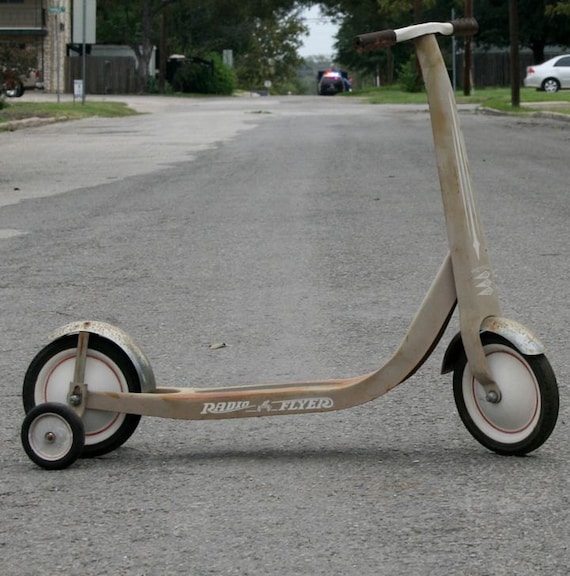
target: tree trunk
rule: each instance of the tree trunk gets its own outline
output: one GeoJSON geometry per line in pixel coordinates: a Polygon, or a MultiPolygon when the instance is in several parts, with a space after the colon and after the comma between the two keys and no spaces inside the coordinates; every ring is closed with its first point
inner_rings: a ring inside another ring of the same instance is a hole
{"type": "Polygon", "coordinates": [[[148,73],[149,65],[153,50],[151,40],[151,36],[153,13],[151,4],[151,0],[144,0],[142,7],[141,38],[140,45],[130,44],[137,58],[137,69],[136,73],[137,83],[137,93],[143,93],[147,91],[148,83],[148,73]]]}
{"type": "Polygon", "coordinates": [[[545,61],[545,43],[541,41],[533,41],[530,46],[532,50],[533,54],[533,64],[539,64],[545,61]]]}
{"type": "Polygon", "coordinates": [[[517,0],[509,0],[509,15],[510,37],[510,57],[511,79],[511,103],[513,107],[520,107],[520,68],[519,45],[519,31],[518,4],[517,0]]]}

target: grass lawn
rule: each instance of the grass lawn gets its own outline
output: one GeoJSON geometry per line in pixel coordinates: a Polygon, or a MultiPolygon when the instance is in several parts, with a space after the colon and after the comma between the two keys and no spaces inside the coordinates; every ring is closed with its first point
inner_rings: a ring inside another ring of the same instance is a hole
{"type": "Polygon", "coordinates": [[[15,102],[5,100],[0,108],[0,132],[3,128],[3,124],[10,121],[34,118],[53,118],[61,120],[70,120],[93,116],[110,117],[116,117],[127,116],[137,114],[137,112],[127,106],[126,104],[117,102],[85,102],[84,104],[71,102],[49,103],[25,102],[15,102]]]}
{"type": "MultiPolygon", "coordinates": [[[[521,88],[520,93],[521,108],[514,108],[511,104],[511,93],[510,88],[486,88],[473,90],[471,96],[464,96],[462,91],[456,91],[456,101],[461,104],[476,104],[486,107],[506,112],[523,114],[535,111],[555,111],[559,113],[570,114],[570,91],[561,91],[554,93],[540,92],[533,88],[521,88]]],[[[411,93],[402,91],[397,85],[378,88],[373,88],[361,91],[356,91],[350,94],[351,96],[364,97],[372,104],[401,104],[412,103],[416,104],[427,102],[425,92],[411,93]]]]}

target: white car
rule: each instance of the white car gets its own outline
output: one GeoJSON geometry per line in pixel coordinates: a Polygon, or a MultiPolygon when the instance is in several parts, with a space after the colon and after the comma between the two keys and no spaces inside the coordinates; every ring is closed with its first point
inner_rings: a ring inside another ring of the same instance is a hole
{"type": "Polygon", "coordinates": [[[527,74],[524,80],[525,87],[533,87],[548,92],[556,92],[561,89],[570,89],[570,55],[560,55],[549,60],[539,65],[535,65],[527,67],[527,74]]]}

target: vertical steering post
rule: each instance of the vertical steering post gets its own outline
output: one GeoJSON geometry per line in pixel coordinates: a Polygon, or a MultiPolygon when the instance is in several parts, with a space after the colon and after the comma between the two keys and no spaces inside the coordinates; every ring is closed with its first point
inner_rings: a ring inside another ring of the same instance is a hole
{"type": "Polygon", "coordinates": [[[437,161],[437,165],[459,307],[461,334],[466,354],[473,373],[487,393],[498,393],[497,386],[490,374],[480,338],[481,325],[487,317],[502,315],[488,256],[486,244],[472,185],[471,174],[453,91],[437,41],[433,34],[418,37],[414,41],[427,92],[437,161]]]}
{"type": "Polygon", "coordinates": [[[501,317],[501,311],[488,257],[487,250],[472,187],[470,171],[454,95],[448,75],[435,35],[474,35],[479,28],[473,17],[444,23],[434,22],[414,25],[394,30],[385,30],[361,35],[356,38],[356,46],[359,52],[389,47],[404,41],[414,41],[427,92],[442,197],[455,284],[459,306],[462,343],[473,375],[484,388],[488,398],[494,403],[500,401],[500,392],[490,373],[480,338],[482,324],[487,319],[501,317]]]}
{"type": "Polygon", "coordinates": [[[86,364],[89,340],[89,332],[81,331],[78,335],[78,340],[73,380],[70,384],[69,391],[67,398],[68,405],[72,407],[79,416],[82,416],[86,408],[86,397],[87,387],[85,381],[86,364]]]}

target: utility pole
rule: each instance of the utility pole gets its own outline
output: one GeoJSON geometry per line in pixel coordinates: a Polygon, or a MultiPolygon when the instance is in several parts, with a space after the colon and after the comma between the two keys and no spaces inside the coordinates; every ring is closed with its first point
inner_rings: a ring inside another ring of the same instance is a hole
{"type": "Polygon", "coordinates": [[[159,72],[159,93],[165,93],[166,73],[167,64],[166,45],[166,7],[163,7],[162,12],[160,38],[160,60],[159,64],[160,68],[159,72]]]}
{"type": "Polygon", "coordinates": [[[83,82],[82,89],[82,99],[81,101],[83,105],[85,104],[86,92],[86,32],[86,22],[87,0],[83,0],[82,13],[82,55],[82,78],[83,82]]]}
{"type": "Polygon", "coordinates": [[[420,0],[414,0],[414,10],[413,8],[414,16],[414,23],[419,23],[421,18],[422,5],[422,1],[420,0]]]}
{"type": "MultiPolygon", "coordinates": [[[[464,66],[463,91],[465,96],[469,96],[471,95],[472,57],[472,41],[471,36],[466,36],[464,42],[464,66]]],[[[473,17],[473,13],[472,0],[465,0],[464,15],[465,18],[469,18],[473,17]]]]}
{"type": "MultiPolygon", "coordinates": [[[[420,23],[421,21],[422,4],[422,0],[414,0],[413,12],[414,24],[420,23]]],[[[421,67],[416,53],[415,59],[416,76],[421,82],[422,76],[421,67]]]]}
{"type": "Polygon", "coordinates": [[[519,44],[519,33],[518,10],[518,5],[517,0],[509,0],[509,21],[510,43],[510,64],[511,86],[511,105],[514,107],[520,107],[520,67],[519,44]]]}

